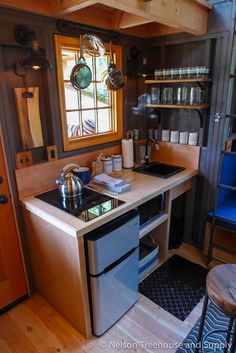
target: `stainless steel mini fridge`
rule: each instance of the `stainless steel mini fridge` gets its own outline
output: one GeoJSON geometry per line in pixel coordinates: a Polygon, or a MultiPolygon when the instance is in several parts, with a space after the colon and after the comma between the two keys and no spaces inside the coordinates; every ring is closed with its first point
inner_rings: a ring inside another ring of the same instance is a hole
{"type": "Polygon", "coordinates": [[[139,256],[139,217],[136,211],[132,211],[108,223],[85,236],[85,244],[87,261],[88,283],[90,298],[90,307],[93,331],[96,336],[100,336],[107,330],[129,310],[135,303],[138,297],[138,278],[139,256]]]}

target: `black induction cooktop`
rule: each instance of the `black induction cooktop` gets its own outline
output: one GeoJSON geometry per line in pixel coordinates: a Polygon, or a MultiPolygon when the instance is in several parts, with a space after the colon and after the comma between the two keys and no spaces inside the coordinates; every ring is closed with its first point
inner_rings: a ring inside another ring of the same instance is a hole
{"type": "Polygon", "coordinates": [[[86,222],[98,217],[114,209],[125,202],[122,201],[103,194],[94,191],[86,188],[84,188],[82,195],[78,197],[72,198],[64,198],[59,195],[58,189],[55,189],[36,196],[35,197],[72,215],[81,219],[86,222]]]}

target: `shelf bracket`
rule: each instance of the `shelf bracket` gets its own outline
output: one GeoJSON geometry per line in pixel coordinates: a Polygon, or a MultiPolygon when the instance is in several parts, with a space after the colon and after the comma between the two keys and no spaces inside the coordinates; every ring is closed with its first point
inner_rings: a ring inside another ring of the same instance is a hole
{"type": "Polygon", "coordinates": [[[196,109],[197,114],[198,112],[200,123],[200,128],[203,128],[204,120],[202,112],[200,110],[196,109]]]}

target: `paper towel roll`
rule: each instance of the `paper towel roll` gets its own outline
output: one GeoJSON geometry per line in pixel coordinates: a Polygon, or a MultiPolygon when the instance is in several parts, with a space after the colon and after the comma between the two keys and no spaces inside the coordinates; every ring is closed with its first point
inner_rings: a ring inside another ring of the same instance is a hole
{"type": "Polygon", "coordinates": [[[134,161],[133,144],[133,139],[127,139],[129,140],[123,139],[122,142],[122,148],[123,166],[125,168],[132,168],[134,165],[134,161]]]}

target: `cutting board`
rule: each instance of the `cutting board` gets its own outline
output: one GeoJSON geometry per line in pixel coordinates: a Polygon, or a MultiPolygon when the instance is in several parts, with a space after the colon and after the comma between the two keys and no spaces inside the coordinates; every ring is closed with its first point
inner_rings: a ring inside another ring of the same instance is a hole
{"type": "Polygon", "coordinates": [[[42,129],[40,116],[39,103],[39,87],[25,87],[21,88],[14,88],[14,94],[17,113],[20,131],[21,141],[22,145],[22,149],[29,149],[39,147],[44,145],[42,133],[42,129]]]}

